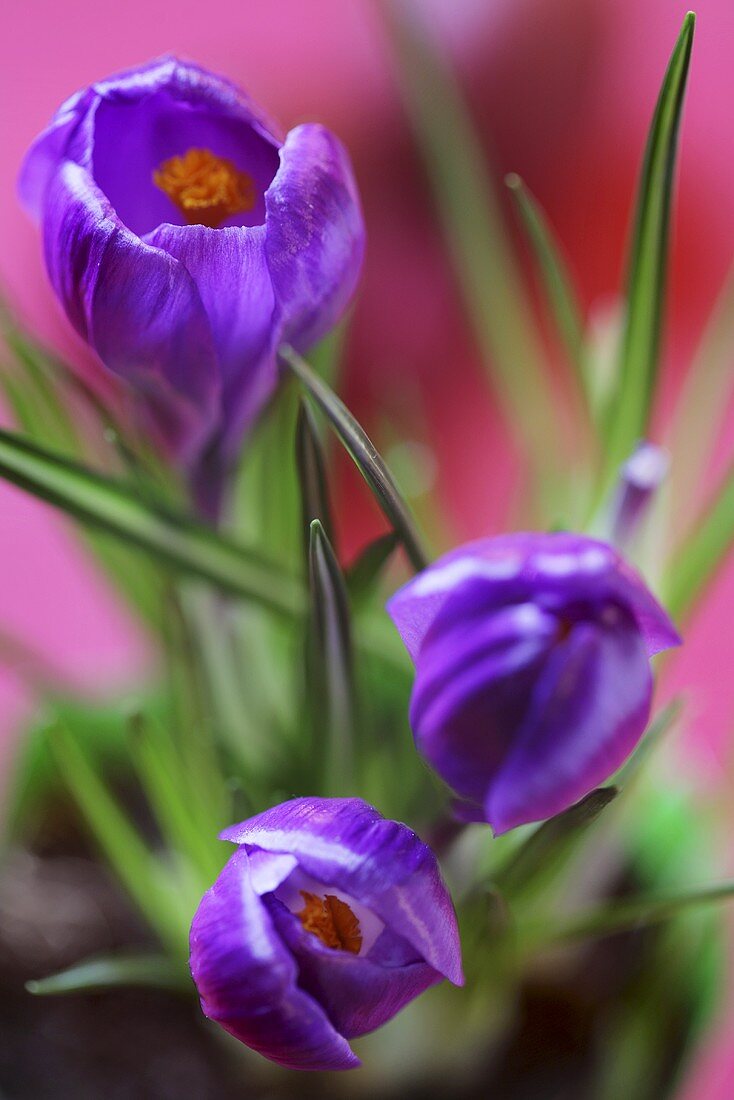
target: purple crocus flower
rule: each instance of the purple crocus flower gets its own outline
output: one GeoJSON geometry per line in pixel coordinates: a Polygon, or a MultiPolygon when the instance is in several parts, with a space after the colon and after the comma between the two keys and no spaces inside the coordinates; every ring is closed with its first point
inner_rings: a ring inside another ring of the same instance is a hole
{"type": "Polygon", "coordinates": [[[165,57],[83,89],[66,101],[29,151],[21,173],[20,192],[25,206],[42,225],[47,272],[70,320],[106,366],[128,381],[142,400],[147,417],[211,503],[247,429],[277,384],[277,346],[286,341],[304,351],[335,324],[355,289],[363,255],[364,231],[359,201],[347,154],[335,136],[318,124],[298,125],[283,138],[261,110],[234,84],[191,63],[165,57]]]}
{"type": "Polygon", "coordinates": [[[648,721],[652,689],[650,656],[681,641],[673,625],[636,573],[610,545],[579,535],[523,533],[476,541],[448,554],[396,592],[387,607],[415,663],[416,675],[411,704],[411,722],[420,752],[465,802],[465,816],[489,822],[496,833],[551,816],[567,808],[614,772],[634,748],[648,721]]]}
{"type": "Polygon", "coordinates": [[[432,851],[405,825],[387,820],[361,799],[298,798],[223,831],[222,838],[240,845],[211,889],[204,895],[191,927],[191,968],[204,1013],[240,1040],[272,1060],[293,1069],[334,1070],[360,1065],[347,1040],[380,1027],[422,991],[446,977],[456,984],[463,984],[456,916],[432,851]]]}

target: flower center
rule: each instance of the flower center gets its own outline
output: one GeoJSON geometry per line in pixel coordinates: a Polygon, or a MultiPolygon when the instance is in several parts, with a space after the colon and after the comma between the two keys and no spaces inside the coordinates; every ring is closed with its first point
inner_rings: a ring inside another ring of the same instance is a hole
{"type": "Polygon", "coordinates": [[[191,148],[182,156],[175,156],[161,163],[152,175],[154,184],[168,195],[185,217],[187,224],[199,224],[215,229],[230,216],[253,210],[257,200],[255,184],[251,176],[241,171],[230,160],[216,155],[206,148],[191,148]]]}
{"type": "Polygon", "coordinates": [[[326,947],[358,954],[362,945],[362,936],[359,921],[349,906],[334,895],[328,894],[323,898],[306,891],[300,891],[305,904],[303,909],[296,913],[305,930],[318,937],[326,947]]]}

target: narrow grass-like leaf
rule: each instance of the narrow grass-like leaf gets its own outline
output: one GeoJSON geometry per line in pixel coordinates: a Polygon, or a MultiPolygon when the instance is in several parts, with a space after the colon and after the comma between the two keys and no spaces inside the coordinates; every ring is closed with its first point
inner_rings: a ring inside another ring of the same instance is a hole
{"type": "Polygon", "coordinates": [[[36,438],[43,439],[52,445],[77,454],[81,454],[81,440],[69,412],[69,394],[62,394],[61,388],[65,375],[59,363],[48,356],[12,322],[0,304],[0,332],[14,360],[14,367],[9,371],[3,371],[3,387],[12,404],[12,410],[19,427],[36,438]]]}
{"type": "Polygon", "coordinates": [[[332,548],[320,522],[317,518],[310,526],[309,570],[312,616],[311,644],[308,663],[310,695],[317,739],[326,742],[315,750],[321,755],[326,775],[325,786],[329,795],[353,793],[354,754],[357,726],[350,616],[344,580],[332,548]]]}
{"type": "Polygon", "coordinates": [[[119,878],[165,946],[176,956],[186,958],[188,950],[188,925],[191,915],[182,904],[186,899],[177,896],[172,875],[149,849],[137,830],[112,796],[72,737],[58,726],[49,735],[49,742],[66,784],[73,796],[89,828],[91,834],[119,878]]]}
{"type": "Polygon", "coordinates": [[[197,868],[200,881],[198,893],[203,892],[220,871],[222,863],[221,847],[216,841],[217,828],[208,833],[202,828],[202,815],[191,802],[197,799],[196,783],[191,784],[191,776],[185,774],[183,762],[163,725],[155,725],[142,714],[132,716],[129,725],[129,742],[132,759],[151,808],[163,836],[172,852],[177,853],[197,868]]]}
{"type": "Polygon", "coordinates": [[[303,606],[303,595],[298,581],[287,573],[277,570],[258,556],[186,517],[176,515],[163,505],[155,507],[125,484],[94,473],[77,463],[60,457],[21,437],[0,428],[0,476],[80,520],[144,550],[160,561],[211,583],[238,596],[256,601],[289,616],[299,613],[303,606]]]}
{"type": "Polygon", "coordinates": [[[587,407],[593,407],[595,394],[592,381],[588,376],[588,363],[586,359],[584,345],[585,336],[583,315],[570,274],[558,243],[543,211],[520,177],[514,172],[504,180],[514,200],[534,259],[541,278],[545,296],[570,363],[575,371],[577,384],[586,401],[587,407]]]}
{"type": "Polygon", "coordinates": [[[577,842],[584,830],[594,823],[605,808],[614,800],[618,792],[616,787],[597,788],[579,802],[540,825],[511,857],[507,865],[499,870],[493,877],[493,882],[503,895],[519,892],[540,873],[546,874],[550,868],[558,864],[568,852],[569,848],[577,842]]]}
{"type": "Polygon", "coordinates": [[[549,481],[564,443],[558,404],[544,365],[544,354],[532,308],[504,224],[499,198],[487,165],[486,154],[450,67],[430,38],[427,29],[421,26],[419,10],[388,0],[382,5],[399,64],[399,79],[406,110],[424,160],[447,244],[450,250],[468,316],[487,371],[508,420],[541,480],[549,481]]]}
{"type": "Polygon", "coordinates": [[[285,379],[259,418],[244,448],[237,472],[228,527],[234,537],[255,549],[276,565],[299,573],[302,565],[303,538],[299,529],[300,495],[297,473],[294,463],[290,461],[300,398],[299,387],[285,379]]]}
{"type": "Polygon", "coordinates": [[[651,754],[677,721],[683,708],[683,700],[679,698],[674,698],[662,709],[649,726],[632,754],[613,777],[614,786],[623,791],[635,777],[646,762],[651,754]]]}
{"type": "Polygon", "coordinates": [[[672,197],[678,138],[695,26],[695,15],[687,13],[666,71],[648,136],[637,200],[626,291],[626,310],[618,385],[609,410],[606,481],[606,489],[619,466],[633,450],[637,441],[645,436],[656,387],[660,357],[661,333],[668,263],[672,197]]]}
{"type": "Polygon", "coordinates": [[[732,463],[710,501],[692,526],[691,532],[676,551],[666,570],[664,585],[664,601],[672,616],[677,620],[684,620],[690,613],[703,592],[724,562],[734,543],[734,463],[732,463]]]}
{"type": "Polygon", "coordinates": [[[363,604],[369,598],[378,582],[380,575],[390,559],[399,542],[395,531],[380,536],[369,543],[361,552],[346,573],[345,580],[351,602],[355,605],[363,604]]]}
{"type": "Polygon", "coordinates": [[[734,390],[734,373],[731,368],[734,357],[734,267],[729,273],[712,312],[676,403],[675,412],[668,434],[667,448],[673,457],[671,473],[671,499],[675,501],[675,520],[682,528],[690,521],[696,509],[705,473],[724,424],[727,409],[734,390]]]}
{"type": "Polygon", "coordinates": [[[290,347],[286,346],[280,349],[280,358],[301,383],[326,416],[374,494],[383,512],[400,538],[410,561],[417,572],[428,566],[428,558],[423,547],[408,506],[400,493],[392,475],[369,437],[340,399],[316,374],[305,360],[290,347]]]}
{"type": "Polygon", "coordinates": [[[553,928],[537,929],[538,939],[547,942],[572,941],[613,934],[625,931],[642,928],[672,919],[687,912],[734,898],[734,881],[719,884],[669,896],[640,897],[611,903],[589,912],[571,917],[553,928]]]}
{"type": "Polygon", "coordinates": [[[185,967],[164,956],[148,954],[125,955],[89,959],[48,977],[26,982],[26,989],[30,994],[42,996],[54,996],[97,992],[124,987],[148,987],[185,993],[192,991],[191,979],[185,967]]]}
{"type": "Polygon", "coordinates": [[[296,428],[296,459],[301,493],[302,515],[305,542],[307,549],[310,541],[310,525],[315,518],[320,520],[325,534],[333,546],[335,546],[334,531],[331,516],[325,461],[321,442],[313,415],[306,401],[301,401],[296,428]]]}

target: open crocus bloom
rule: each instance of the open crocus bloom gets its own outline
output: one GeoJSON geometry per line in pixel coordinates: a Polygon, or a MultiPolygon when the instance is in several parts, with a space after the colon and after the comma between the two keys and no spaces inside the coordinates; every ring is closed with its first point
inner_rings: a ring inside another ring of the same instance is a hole
{"type": "Polygon", "coordinates": [[[624,762],[643,732],[649,716],[652,687],[649,657],[681,641],[672,623],[635,572],[610,545],[579,535],[523,533],[473,542],[445,556],[397,592],[387,607],[417,667],[411,705],[411,722],[419,750],[442,777],[466,801],[465,816],[489,822],[496,833],[561,812],[608,777],[624,762]]]}
{"type": "Polygon", "coordinates": [[[446,977],[458,985],[463,983],[457,925],[453,907],[431,850],[406,826],[383,818],[372,807],[357,799],[300,798],[283,804],[223,832],[222,837],[240,845],[198,907],[191,929],[191,968],[205,1014],[250,1047],[282,1065],[296,1069],[347,1069],[360,1065],[347,1040],[381,1026],[421,992],[446,977]]]}
{"type": "Polygon", "coordinates": [[[166,57],[85,88],[66,102],[29,151],[20,176],[21,199],[42,226],[46,263],[51,281],[71,322],[108,368],[125,378],[139,395],[150,422],[189,473],[204,507],[214,512],[224,476],[243,435],[276,385],[278,344],[288,341],[303,351],[334,325],[355,288],[363,255],[364,231],[358,197],[347,155],[336,137],[319,125],[300,125],[283,138],[258,107],[233,84],[191,63],[166,57]]]}

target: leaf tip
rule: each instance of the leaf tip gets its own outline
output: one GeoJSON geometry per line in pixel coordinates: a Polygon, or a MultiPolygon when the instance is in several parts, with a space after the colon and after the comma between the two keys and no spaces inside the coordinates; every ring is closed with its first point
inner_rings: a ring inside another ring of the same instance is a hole
{"type": "Polygon", "coordinates": [[[505,175],[504,180],[505,186],[510,190],[514,192],[522,190],[524,186],[523,181],[517,172],[511,172],[505,175]]]}

